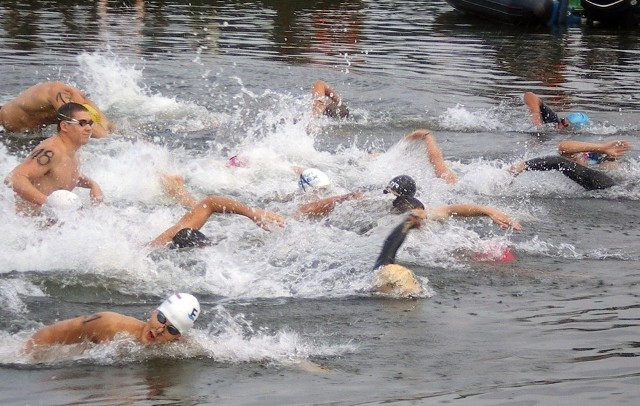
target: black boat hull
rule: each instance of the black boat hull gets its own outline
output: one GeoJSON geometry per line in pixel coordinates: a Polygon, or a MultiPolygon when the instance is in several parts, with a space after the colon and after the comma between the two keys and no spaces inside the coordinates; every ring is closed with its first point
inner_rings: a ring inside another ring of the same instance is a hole
{"type": "Polygon", "coordinates": [[[505,22],[512,24],[545,24],[552,18],[554,6],[552,0],[446,0],[450,5],[456,9],[466,13],[476,15],[480,17],[505,22]]]}
{"type": "Polygon", "coordinates": [[[584,11],[584,15],[587,19],[589,23],[597,22],[609,26],[631,26],[640,24],[640,0],[581,0],[581,4],[584,11]]]}

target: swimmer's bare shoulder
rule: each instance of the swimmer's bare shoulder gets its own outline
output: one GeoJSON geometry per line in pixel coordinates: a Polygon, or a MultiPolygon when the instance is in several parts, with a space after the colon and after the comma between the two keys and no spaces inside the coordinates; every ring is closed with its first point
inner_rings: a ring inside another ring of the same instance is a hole
{"type": "Polygon", "coordinates": [[[24,350],[29,351],[37,346],[41,346],[59,344],[71,344],[80,343],[86,341],[97,343],[110,340],[117,334],[121,332],[129,333],[133,335],[144,326],[144,323],[134,318],[110,311],[106,311],[89,315],[79,316],[71,319],[63,320],[36,331],[26,345],[24,350]]]}

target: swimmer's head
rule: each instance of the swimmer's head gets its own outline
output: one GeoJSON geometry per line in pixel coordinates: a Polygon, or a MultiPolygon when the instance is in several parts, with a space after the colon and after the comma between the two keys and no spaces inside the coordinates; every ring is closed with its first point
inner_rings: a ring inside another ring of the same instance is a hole
{"type": "Polygon", "coordinates": [[[329,186],[331,182],[329,178],[325,173],[318,169],[314,168],[308,168],[303,171],[300,175],[298,181],[299,188],[306,192],[315,189],[329,186]]]}
{"type": "Polygon", "coordinates": [[[184,228],[177,232],[172,239],[171,243],[169,245],[169,249],[177,249],[186,248],[201,247],[210,246],[211,242],[203,233],[196,229],[190,228],[184,228]]]}
{"type": "Polygon", "coordinates": [[[249,165],[249,161],[246,157],[238,155],[233,155],[235,156],[230,157],[227,162],[227,166],[232,167],[248,167],[249,165]]]}
{"type": "Polygon", "coordinates": [[[388,264],[378,269],[374,281],[374,285],[376,290],[381,293],[401,297],[406,297],[417,296],[423,291],[420,283],[417,279],[412,271],[400,265],[394,264],[388,264]]]}
{"type": "Polygon", "coordinates": [[[162,313],[171,324],[178,329],[179,333],[183,334],[192,328],[194,323],[198,317],[200,312],[200,306],[198,301],[193,295],[186,293],[175,293],[166,299],[156,310],[162,313]]]}
{"type": "Polygon", "coordinates": [[[348,108],[341,102],[332,102],[324,108],[323,114],[329,117],[334,118],[338,118],[343,119],[348,117],[350,113],[348,108]]]}
{"type": "MultiPolygon", "coordinates": [[[[57,126],[57,130],[61,131],[60,122],[74,118],[75,113],[80,112],[87,112],[91,115],[90,111],[83,105],[78,103],[72,102],[63,104],[57,111],[56,114],[57,126]]],[[[93,118],[92,116],[92,120],[95,121],[93,118]]]]}
{"type": "Polygon", "coordinates": [[[417,198],[410,196],[404,196],[400,195],[393,202],[393,207],[404,213],[405,212],[415,209],[424,209],[424,205],[417,198]]]}
{"type": "Polygon", "coordinates": [[[582,112],[575,112],[567,114],[564,120],[570,124],[572,128],[577,130],[582,128],[591,124],[591,123],[587,114],[582,112]]]}
{"type": "Polygon", "coordinates": [[[101,120],[100,118],[100,114],[90,105],[87,103],[81,104],[86,108],[89,113],[91,118],[96,124],[100,124],[101,120]]]}
{"type": "Polygon", "coordinates": [[[404,196],[413,197],[416,192],[416,183],[410,176],[406,175],[401,175],[395,177],[391,180],[387,186],[383,191],[383,193],[391,193],[397,196],[404,196]]]}

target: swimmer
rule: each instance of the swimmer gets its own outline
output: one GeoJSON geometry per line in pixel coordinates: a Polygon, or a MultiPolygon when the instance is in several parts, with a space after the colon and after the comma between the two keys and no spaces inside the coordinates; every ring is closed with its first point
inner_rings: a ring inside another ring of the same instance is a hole
{"type": "Polygon", "coordinates": [[[511,165],[509,172],[516,176],[525,171],[547,171],[554,170],[558,171],[587,190],[598,190],[610,188],[615,185],[615,181],[606,174],[593,168],[608,169],[622,156],[631,149],[630,143],[623,140],[616,140],[604,143],[592,143],[570,140],[563,140],[558,147],[560,156],[550,156],[532,159],[511,165]]]}
{"type": "Polygon", "coordinates": [[[564,140],[559,143],[558,149],[560,154],[583,165],[596,165],[602,168],[609,166],[627,152],[631,150],[631,146],[627,141],[621,140],[615,140],[604,143],[593,143],[571,140],[564,140]]]}
{"type": "Polygon", "coordinates": [[[335,195],[319,198],[317,194],[326,192],[331,184],[330,178],[323,172],[316,168],[306,168],[294,167],[294,171],[300,174],[298,180],[299,189],[304,193],[310,193],[309,198],[313,200],[298,207],[298,209],[293,213],[292,217],[299,220],[302,219],[319,218],[328,215],[338,204],[352,200],[359,200],[364,196],[362,192],[358,191],[340,195],[335,195]]]}
{"type": "Polygon", "coordinates": [[[409,175],[400,175],[391,179],[388,185],[383,190],[383,194],[390,194],[395,197],[395,198],[392,204],[394,208],[401,213],[409,211],[413,209],[424,209],[424,205],[415,196],[417,189],[415,181],[409,175]]]}
{"type": "MultiPolygon", "coordinates": [[[[196,247],[210,245],[208,238],[198,231],[206,222],[213,213],[223,213],[240,214],[252,220],[260,227],[268,231],[274,226],[283,227],[285,222],[283,216],[275,212],[252,208],[231,199],[215,196],[209,196],[199,202],[188,192],[184,184],[184,179],[178,175],[161,174],[160,178],[165,192],[177,202],[190,210],[178,223],[168,229],[148,244],[153,247],[167,246],[171,248],[196,247]]],[[[362,198],[362,193],[357,192],[317,199],[301,206],[291,216],[296,219],[315,218],[325,216],[334,209],[336,205],[345,201],[362,198]]],[[[307,190],[322,188],[331,183],[323,172],[310,168],[302,171],[298,182],[304,184],[307,190]]]]}
{"type": "Polygon", "coordinates": [[[532,92],[524,92],[523,101],[530,111],[532,123],[538,127],[544,124],[552,124],[558,129],[562,129],[569,128],[578,130],[591,124],[589,118],[584,112],[575,112],[567,114],[565,117],[560,117],[542,101],[542,99],[532,92]]]}
{"type": "Polygon", "coordinates": [[[26,132],[39,131],[47,125],[58,123],[57,112],[64,104],[72,102],[84,105],[91,117],[93,123],[91,136],[95,138],[104,138],[114,129],[112,124],[98,108],[96,104],[83,93],[76,88],[61,82],[45,82],[33,86],[25,90],[14,99],[0,107],[0,125],[8,132],[26,132]]]}
{"type": "Polygon", "coordinates": [[[211,195],[198,201],[186,191],[182,177],[175,175],[161,175],[164,190],[178,202],[191,210],[187,213],[174,225],[166,230],[146,245],[151,247],[184,248],[210,246],[210,241],[203,233],[199,231],[214,213],[237,214],[247,217],[266,231],[270,231],[272,226],[283,226],[284,220],[282,216],[274,212],[250,207],[232,199],[211,195]]]}
{"type": "Polygon", "coordinates": [[[511,227],[515,230],[521,230],[521,225],[499,210],[490,207],[471,204],[458,204],[426,209],[415,209],[410,211],[406,219],[392,231],[385,241],[380,254],[373,268],[376,273],[374,280],[374,287],[380,293],[403,297],[418,296],[423,289],[411,270],[395,263],[396,254],[411,229],[418,228],[427,220],[445,221],[454,216],[466,217],[487,216],[495,223],[503,228],[511,227]]]}
{"type": "Polygon", "coordinates": [[[160,344],[174,341],[179,339],[192,328],[200,313],[200,306],[198,300],[192,295],[185,293],[175,293],[167,298],[159,307],[152,311],[149,319],[145,322],[132,317],[114,312],[106,311],[59,321],[55,323],[42,328],[33,334],[24,346],[25,352],[31,352],[43,347],[54,345],[63,345],[87,343],[100,343],[114,340],[118,334],[125,334],[131,336],[135,341],[145,345],[160,344]]]}
{"type": "Polygon", "coordinates": [[[325,82],[317,79],[312,86],[312,98],[313,102],[312,113],[314,117],[319,117],[323,115],[333,118],[338,118],[343,119],[349,117],[349,110],[343,102],[340,96],[325,82]]]}
{"type": "Polygon", "coordinates": [[[30,216],[36,216],[40,214],[42,206],[47,202],[48,196],[57,190],[64,190],[71,191],[76,187],[89,188],[91,200],[95,203],[101,203],[104,198],[102,191],[97,183],[81,173],[79,166],[79,152],[82,146],[88,143],[92,132],[93,122],[89,112],[83,105],[75,103],[68,103],[61,106],[56,115],[58,121],[56,134],[38,144],[27,158],[14,169],[5,179],[5,184],[10,185],[16,196],[16,211],[20,214],[30,216]]]}

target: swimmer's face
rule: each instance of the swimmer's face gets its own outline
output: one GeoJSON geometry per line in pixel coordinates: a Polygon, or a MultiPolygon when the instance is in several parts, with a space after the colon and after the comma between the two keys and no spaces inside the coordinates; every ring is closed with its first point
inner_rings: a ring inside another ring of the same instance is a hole
{"type": "Polygon", "coordinates": [[[179,334],[171,334],[177,332],[177,331],[166,318],[156,309],[151,314],[143,330],[142,341],[146,345],[164,343],[178,340],[182,336],[179,334]]]}
{"type": "Polygon", "coordinates": [[[60,124],[65,131],[67,133],[81,144],[86,144],[89,140],[92,134],[92,130],[93,122],[89,113],[84,111],[74,113],[70,120],[63,120],[60,124]]]}
{"type": "Polygon", "coordinates": [[[558,124],[558,128],[561,129],[563,129],[571,127],[571,125],[569,121],[565,118],[562,118],[558,124]]]}

